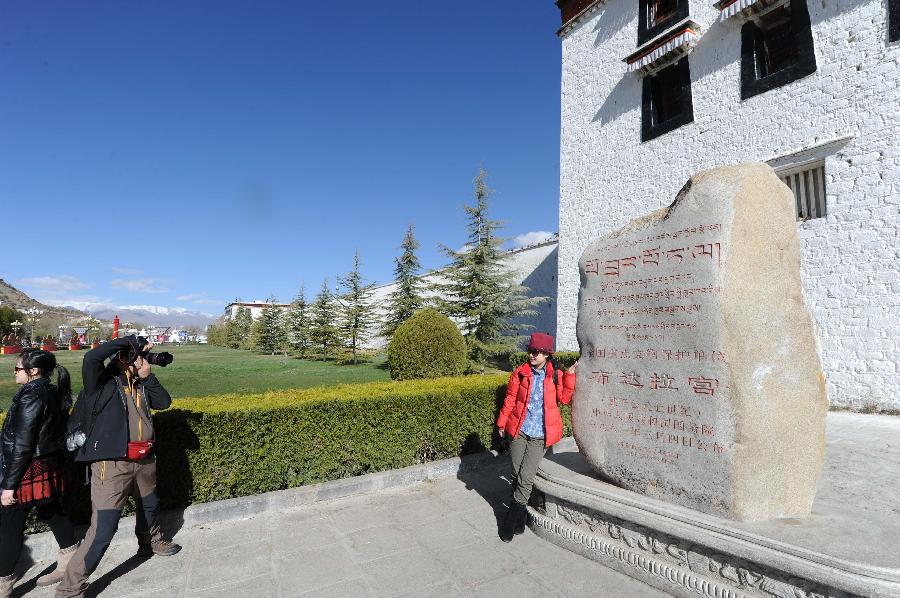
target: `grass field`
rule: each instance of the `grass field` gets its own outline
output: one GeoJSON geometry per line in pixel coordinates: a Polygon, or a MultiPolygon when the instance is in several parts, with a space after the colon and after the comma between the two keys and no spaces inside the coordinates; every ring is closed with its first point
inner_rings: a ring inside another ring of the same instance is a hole
{"type": "MultiPolygon", "coordinates": [[[[377,362],[360,364],[353,366],[317,361],[309,361],[288,357],[259,355],[251,352],[201,345],[173,346],[167,345],[158,349],[172,352],[176,361],[166,368],[153,367],[153,371],[174,398],[193,397],[224,393],[253,393],[273,390],[386,380],[390,378],[388,371],[377,362]]],[[[15,384],[13,371],[16,355],[0,356],[0,409],[6,410],[19,386],[15,384]]],[[[73,379],[73,389],[76,394],[81,388],[81,362],[86,351],[58,351],[56,355],[59,363],[68,369],[73,379]]]]}

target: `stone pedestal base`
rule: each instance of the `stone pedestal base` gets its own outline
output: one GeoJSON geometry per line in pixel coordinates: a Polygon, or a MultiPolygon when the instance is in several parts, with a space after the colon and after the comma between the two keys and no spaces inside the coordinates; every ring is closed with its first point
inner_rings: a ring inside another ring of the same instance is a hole
{"type": "MultiPolygon", "coordinates": [[[[532,531],[543,538],[678,597],[741,598],[844,598],[859,596],[883,598],[900,596],[900,541],[895,531],[884,535],[873,530],[869,542],[881,542],[885,536],[894,538],[890,546],[848,545],[859,539],[859,533],[843,534],[840,526],[849,521],[826,511],[808,518],[754,523],[738,523],[640,495],[601,481],[578,452],[573,449],[545,457],[535,483],[535,494],[530,509],[532,531]]],[[[842,506],[849,513],[858,506],[851,503],[842,506]]],[[[858,525],[870,524],[862,513],[858,525]]],[[[898,529],[896,520],[889,524],[898,529]]]]}

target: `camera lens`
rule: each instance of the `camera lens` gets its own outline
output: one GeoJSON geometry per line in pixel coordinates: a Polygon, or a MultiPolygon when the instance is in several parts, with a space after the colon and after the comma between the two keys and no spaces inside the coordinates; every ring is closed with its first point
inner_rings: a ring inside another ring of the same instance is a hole
{"type": "Polygon", "coordinates": [[[174,361],[174,357],[171,353],[167,352],[162,352],[160,353],[149,353],[147,357],[149,362],[153,365],[157,365],[161,367],[165,367],[170,364],[174,361]]]}

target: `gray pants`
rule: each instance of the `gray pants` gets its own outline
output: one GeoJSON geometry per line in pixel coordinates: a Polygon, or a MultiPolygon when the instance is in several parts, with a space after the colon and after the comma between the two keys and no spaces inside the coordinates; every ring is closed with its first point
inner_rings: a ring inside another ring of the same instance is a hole
{"type": "Polygon", "coordinates": [[[513,482],[513,500],[522,505],[527,505],[532,490],[534,479],[546,450],[544,438],[530,438],[520,432],[510,443],[510,453],[512,462],[513,482]]]}
{"type": "Polygon", "coordinates": [[[82,598],[88,586],[87,579],[96,569],[109,546],[117,529],[122,510],[130,494],[139,499],[140,508],[136,511],[135,530],[139,542],[150,543],[158,542],[163,538],[156,520],[158,501],[156,494],[156,462],[154,456],[140,461],[122,460],[99,461],[91,463],[91,492],[92,512],[91,523],[83,541],[69,563],[64,578],[55,591],[55,598],[82,598]]]}

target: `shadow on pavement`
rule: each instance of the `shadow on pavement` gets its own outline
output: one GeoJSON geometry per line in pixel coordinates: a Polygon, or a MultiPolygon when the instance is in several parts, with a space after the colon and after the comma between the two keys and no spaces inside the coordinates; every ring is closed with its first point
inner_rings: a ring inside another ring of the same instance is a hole
{"type": "Polygon", "coordinates": [[[508,455],[504,453],[493,456],[489,461],[482,460],[477,468],[466,467],[464,462],[457,473],[457,479],[463,482],[467,490],[477,492],[491,507],[493,511],[497,528],[497,533],[509,506],[511,496],[510,475],[510,464],[508,455]]]}
{"type": "Polygon", "coordinates": [[[16,586],[12,594],[14,598],[23,596],[29,593],[37,587],[36,582],[39,577],[49,573],[55,568],[55,563],[52,563],[41,571],[36,573],[32,578],[27,581],[16,586]]]}
{"type": "Polygon", "coordinates": [[[85,594],[86,598],[94,598],[103,592],[116,579],[132,571],[148,560],[153,557],[148,556],[134,555],[114,568],[90,583],[89,587],[85,594]]]}

